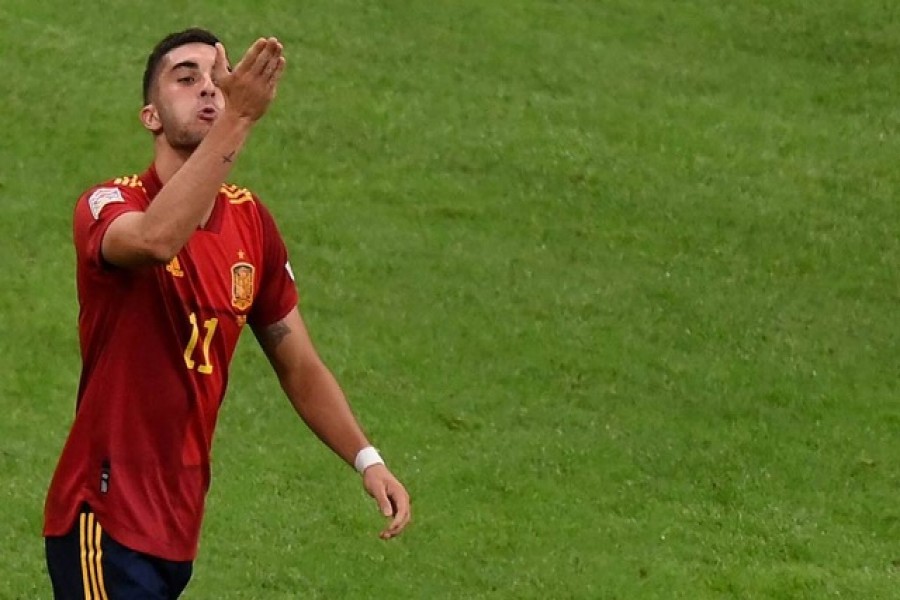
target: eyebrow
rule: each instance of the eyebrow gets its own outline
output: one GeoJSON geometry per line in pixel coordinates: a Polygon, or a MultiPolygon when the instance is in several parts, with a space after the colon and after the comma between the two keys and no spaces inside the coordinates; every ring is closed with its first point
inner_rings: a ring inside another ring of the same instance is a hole
{"type": "Polygon", "coordinates": [[[194,61],[186,60],[178,63],[173,66],[169,71],[174,71],[180,68],[186,68],[199,69],[199,64],[194,61]]]}

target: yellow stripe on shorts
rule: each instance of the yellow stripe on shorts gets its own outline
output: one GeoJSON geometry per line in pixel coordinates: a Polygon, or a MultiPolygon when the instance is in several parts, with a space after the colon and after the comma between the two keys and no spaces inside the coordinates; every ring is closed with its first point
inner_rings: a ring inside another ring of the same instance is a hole
{"type": "Polygon", "coordinates": [[[100,594],[99,600],[109,600],[105,589],[105,579],[103,574],[102,559],[103,554],[101,545],[102,535],[102,529],[98,521],[96,524],[96,548],[97,550],[96,561],[97,581],[100,594]]]}
{"type": "Polygon", "coordinates": [[[80,532],[79,538],[80,542],[80,553],[82,572],[82,578],[84,589],[84,596],[85,600],[93,600],[93,596],[91,595],[91,591],[87,557],[87,549],[86,545],[87,539],[87,515],[83,513],[80,516],[79,528],[80,532]]]}
{"type": "Polygon", "coordinates": [[[102,563],[102,550],[101,546],[102,530],[93,513],[80,514],[80,550],[84,596],[85,600],[108,600],[103,574],[102,563]]]}

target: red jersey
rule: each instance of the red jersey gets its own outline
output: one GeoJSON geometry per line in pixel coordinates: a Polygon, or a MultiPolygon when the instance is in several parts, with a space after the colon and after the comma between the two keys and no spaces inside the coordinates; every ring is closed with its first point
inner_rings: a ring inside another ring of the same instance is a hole
{"type": "Polygon", "coordinates": [[[229,364],[244,323],[262,327],[282,319],[296,306],[298,298],[283,242],[270,214],[249,190],[226,185],[221,188],[206,226],[197,230],[170,264],[128,269],[113,267],[102,259],[101,242],[110,223],[127,211],[145,211],[162,186],[152,166],[144,175],[117,179],[87,191],[76,203],[74,222],[79,306],[79,334],[83,366],[73,424],[53,478],[46,501],[44,536],[63,535],[69,531],[83,502],[88,502],[105,530],[117,541],[137,551],[175,561],[194,560],[210,477],[210,449],[217,416],[226,388],[229,364]]]}

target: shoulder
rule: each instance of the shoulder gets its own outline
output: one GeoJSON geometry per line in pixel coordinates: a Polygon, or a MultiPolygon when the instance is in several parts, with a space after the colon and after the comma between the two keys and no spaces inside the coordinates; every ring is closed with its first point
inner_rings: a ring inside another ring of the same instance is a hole
{"type": "Polygon", "coordinates": [[[220,188],[220,195],[226,199],[230,208],[234,208],[238,210],[252,215],[260,220],[263,224],[267,226],[273,221],[273,217],[268,209],[257,194],[245,187],[229,183],[225,183],[220,188]]]}
{"type": "Polygon", "coordinates": [[[90,187],[81,194],[77,203],[76,211],[81,210],[89,211],[94,219],[98,219],[101,212],[107,205],[119,203],[133,203],[142,199],[145,195],[142,182],[138,175],[131,175],[112,178],[90,187]]]}
{"type": "Polygon", "coordinates": [[[252,192],[248,188],[229,183],[224,183],[220,188],[220,194],[226,198],[230,205],[234,205],[255,204],[259,203],[259,198],[252,192]]]}
{"type": "Polygon", "coordinates": [[[144,187],[140,175],[132,175],[122,176],[109,179],[88,188],[81,196],[88,196],[97,190],[104,189],[114,189],[123,192],[128,192],[132,190],[136,190],[143,191],[144,187]]]}

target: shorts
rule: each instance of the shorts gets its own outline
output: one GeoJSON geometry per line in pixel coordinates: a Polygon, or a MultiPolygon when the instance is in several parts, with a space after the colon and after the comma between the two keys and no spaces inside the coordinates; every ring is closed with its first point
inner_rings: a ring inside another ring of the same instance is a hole
{"type": "Polygon", "coordinates": [[[70,532],[63,536],[45,538],[46,558],[55,600],[176,600],[188,584],[192,573],[192,562],[169,561],[134,551],[120,544],[104,532],[89,507],[84,506],[70,532]]]}

